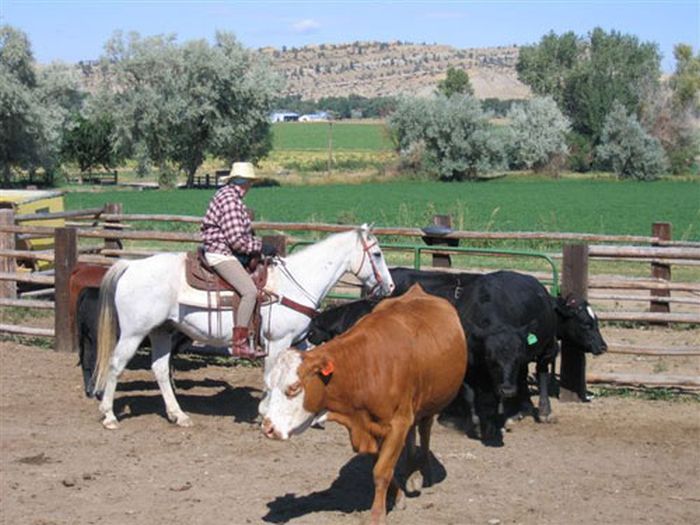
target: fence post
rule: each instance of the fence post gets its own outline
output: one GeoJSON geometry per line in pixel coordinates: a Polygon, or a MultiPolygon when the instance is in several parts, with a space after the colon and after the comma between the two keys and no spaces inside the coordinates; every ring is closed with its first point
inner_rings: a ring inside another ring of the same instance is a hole
{"type": "MultiPolygon", "coordinates": [[[[104,209],[104,214],[117,214],[121,215],[123,212],[123,207],[121,203],[106,203],[104,209]]],[[[105,249],[118,250],[123,248],[122,240],[118,239],[105,239],[105,249]]],[[[113,231],[116,230],[121,230],[119,220],[106,220],[105,230],[113,231]],[[110,223],[116,225],[110,227],[110,223]]]]}
{"type": "MultiPolygon", "coordinates": [[[[671,240],[672,236],[672,224],[665,222],[656,222],[652,224],[652,236],[657,237],[661,240],[671,240]]],[[[652,278],[662,279],[667,281],[671,281],[671,268],[670,264],[651,262],[651,274],[652,278]]],[[[652,299],[650,305],[650,312],[670,313],[670,303],[666,302],[656,301],[652,299]]],[[[669,290],[651,290],[651,297],[668,297],[671,295],[669,290]]],[[[652,246],[660,246],[659,243],[652,243],[652,246]]],[[[668,323],[661,322],[660,324],[667,325],[668,323]]]]}
{"type": "Polygon", "coordinates": [[[71,322],[70,307],[70,276],[76,264],[78,255],[77,238],[77,230],[73,228],[56,228],[55,233],[55,324],[55,334],[54,347],[56,351],[68,352],[77,350],[77,336],[75,323],[71,322]]]}
{"type": "MultiPolygon", "coordinates": [[[[432,266],[438,268],[450,268],[452,265],[451,256],[448,254],[432,254],[432,266]]],[[[433,224],[437,226],[444,226],[450,228],[452,227],[451,215],[443,215],[437,214],[433,216],[433,224]]],[[[439,237],[428,237],[423,240],[430,245],[452,245],[453,243],[446,239],[442,239],[439,237]]]]}
{"type": "MultiPolygon", "coordinates": [[[[584,351],[575,345],[562,341],[561,348],[560,383],[560,401],[567,402],[588,401],[586,383],[586,359],[584,351]]],[[[562,279],[561,294],[565,299],[570,295],[583,299],[587,299],[588,293],[588,244],[566,244],[563,248],[562,279]]]]}
{"type": "MultiPolygon", "coordinates": [[[[17,285],[15,281],[0,281],[0,298],[16,299],[17,285]]],[[[0,249],[15,250],[15,233],[11,232],[0,232],[0,249]]],[[[14,256],[0,257],[0,272],[16,273],[16,260],[14,256]]],[[[0,225],[5,226],[14,226],[15,220],[14,209],[2,209],[0,212],[0,225]]]]}

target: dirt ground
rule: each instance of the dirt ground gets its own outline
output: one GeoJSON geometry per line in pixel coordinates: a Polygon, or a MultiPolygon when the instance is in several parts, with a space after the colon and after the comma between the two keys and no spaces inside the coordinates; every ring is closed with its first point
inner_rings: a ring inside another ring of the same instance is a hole
{"type": "MultiPolygon", "coordinates": [[[[263,437],[255,421],[262,380],[262,369],[219,366],[199,360],[176,359],[176,383],[180,404],[194,418],[195,426],[184,430],[166,422],[162,400],[149,370],[126,370],[117,393],[116,409],[122,423],[119,431],[105,431],[100,424],[96,401],[85,398],[76,356],[0,341],[0,523],[9,525],[140,524],[144,525],[281,523],[304,524],[355,524],[366,520],[372,497],[371,460],[353,455],[345,429],[329,423],[325,430],[311,429],[287,442],[273,442],[263,437]]],[[[434,472],[437,483],[389,514],[389,524],[700,524],[700,402],[691,400],[653,401],[627,397],[599,397],[587,404],[553,403],[555,423],[520,422],[505,435],[505,447],[491,448],[437,424],[433,433],[434,472]]],[[[646,358],[606,355],[589,361],[591,370],[700,375],[698,358],[646,358]]],[[[604,334],[610,339],[651,345],[651,339],[667,341],[669,345],[697,344],[697,330],[618,330],[604,334]]]]}

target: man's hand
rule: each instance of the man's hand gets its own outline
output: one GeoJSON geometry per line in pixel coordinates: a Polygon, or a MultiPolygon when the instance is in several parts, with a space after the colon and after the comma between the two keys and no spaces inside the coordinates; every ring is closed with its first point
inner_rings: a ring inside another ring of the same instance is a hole
{"type": "Polygon", "coordinates": [[[273,257],[277,255],[278,255],[278,251],[276,247],[270,244],[264,243],[262,245],[262,254],[267,257],[273,257]]]}

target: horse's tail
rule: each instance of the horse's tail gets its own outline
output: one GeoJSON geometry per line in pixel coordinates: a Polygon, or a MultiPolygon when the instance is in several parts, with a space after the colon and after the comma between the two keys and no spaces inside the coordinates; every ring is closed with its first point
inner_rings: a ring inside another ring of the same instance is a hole
{"type": "Polygon", "coordinates": [[[117,283],[128,267],[128,262],[121,260],[114,264],[105,275],[100,286],[98,309],[97,334],[97,356],[93,376],[94,393],[104,391],[110,359],[116,345],[117,335],[119,329],[115,306],[115,295],[117,283]]]}

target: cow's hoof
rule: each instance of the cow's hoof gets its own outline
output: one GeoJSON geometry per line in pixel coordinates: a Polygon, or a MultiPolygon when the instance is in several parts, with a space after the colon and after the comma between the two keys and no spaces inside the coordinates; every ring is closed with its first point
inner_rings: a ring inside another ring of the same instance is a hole
{"type": "Polygon", "coordinates": [[[547,423],[557,423],[557,419],[555,415],[550,414],[545,416],[540,416],[540,422],[547,423]]]}

